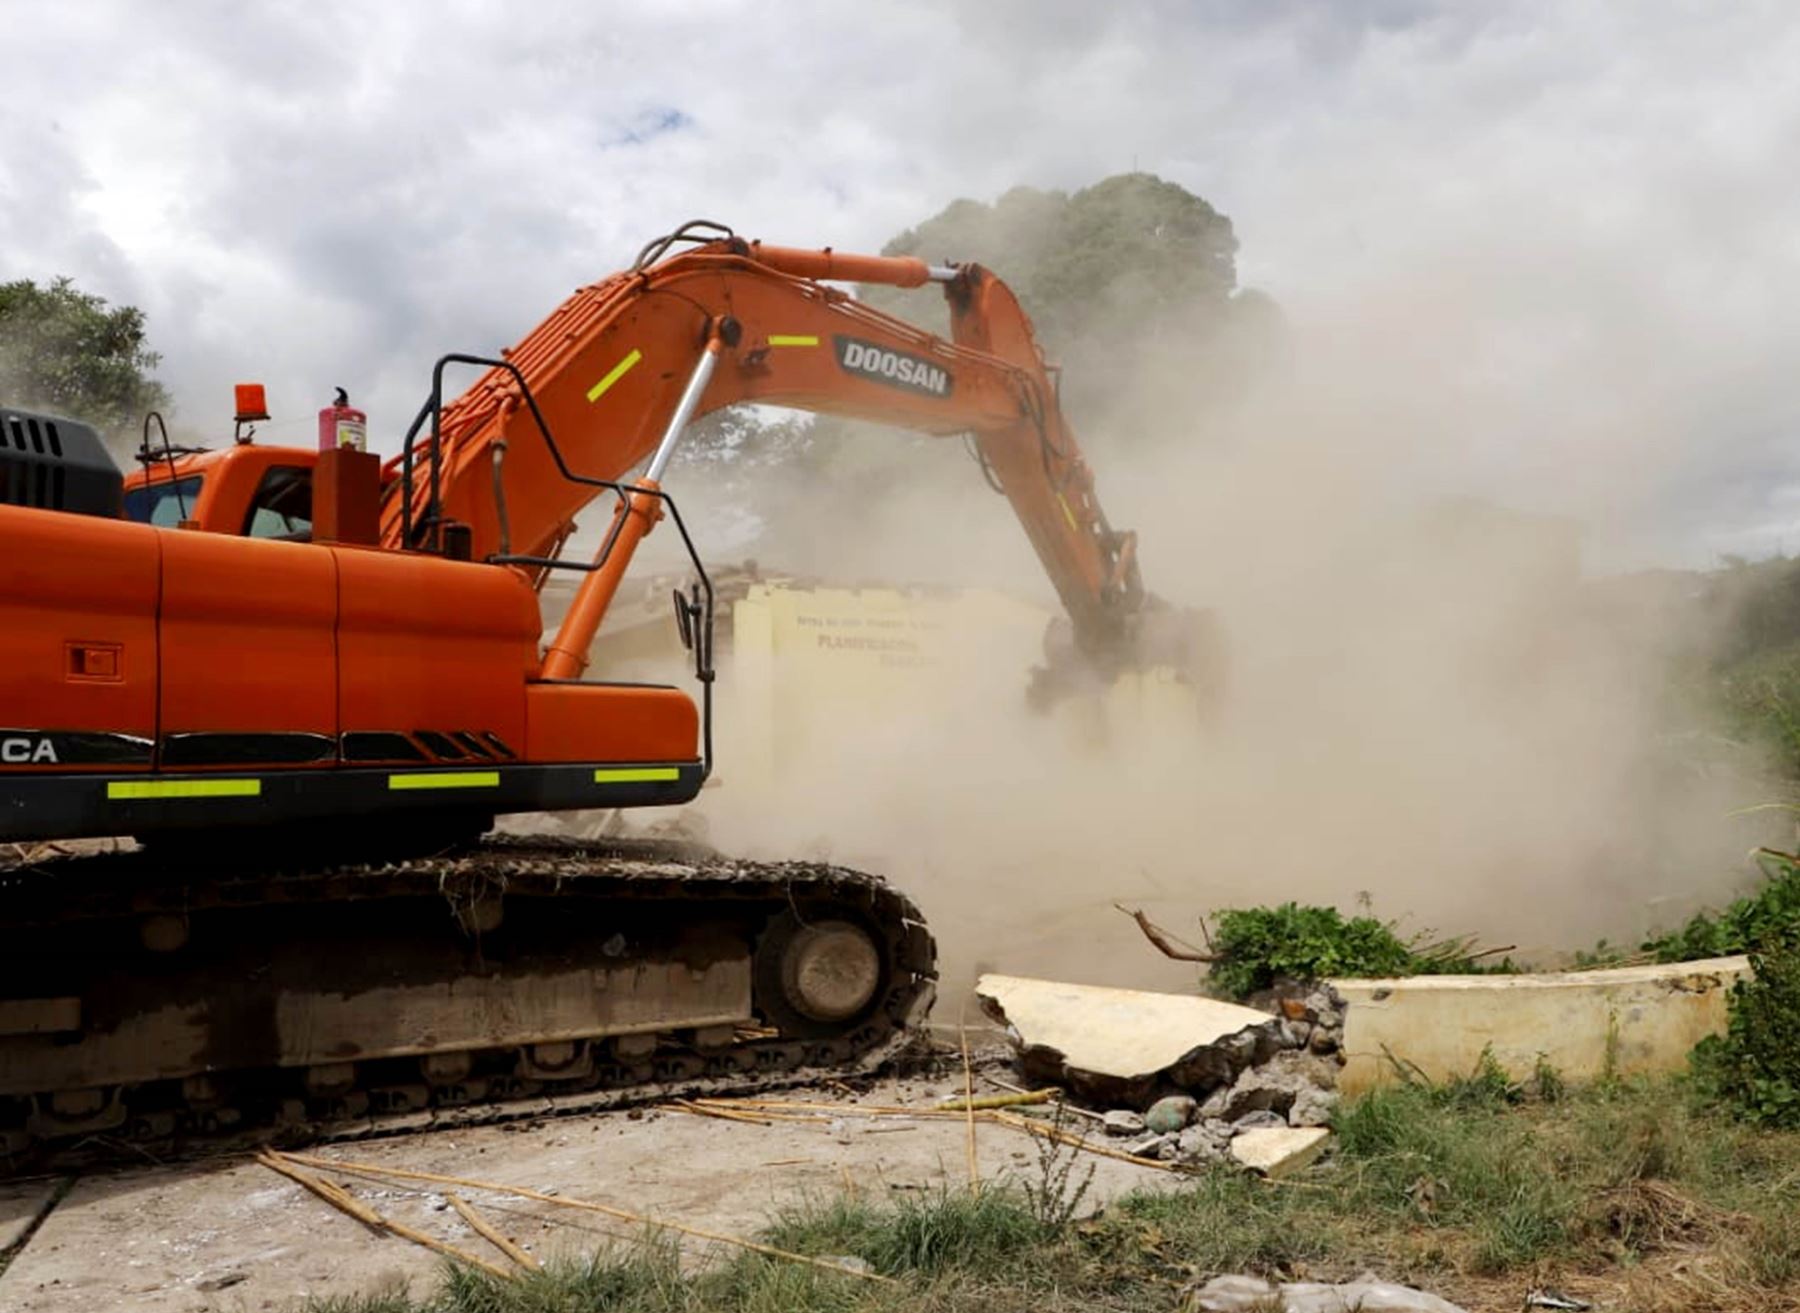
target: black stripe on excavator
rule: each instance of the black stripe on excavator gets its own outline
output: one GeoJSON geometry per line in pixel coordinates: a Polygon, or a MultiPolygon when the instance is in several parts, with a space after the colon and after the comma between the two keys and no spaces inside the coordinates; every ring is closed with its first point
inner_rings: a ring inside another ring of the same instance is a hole
{"type": "Polygon", "coordinates": [[[428,761],[426,753],[406,735],[398,732],[359,731],[345,733],[341,736],[343,759],[350,763],[393,762],[410,763],[428,761]]]}
{"type": "Polygon", "coordinates": [[[454,810],[492,814],[680,804],[695,798],[704,780],[700,762],[591,763],[538,766],[483,763],[479,769],[413,767],[406,770],[346,768],[191,774],[154,773],[130,776],[9,774],[0,777],[0,842],[140,834],[230,826],[266,826],[454,810]]]}
{"type": "Polygon", "coordinates": [[[469,732],[460,730],[454,732],[453,736],[457,743],[465,749],[470,755],[479,759],[495,757],[494,751],[469,732]]]}
{"type": "Polygon", "coordinates": [[[47,765],[149,765],[155,745],[151,739],[119,733],[0,728],[0,765],[16,766],[47,765]]]}
{"type": "Polygon", "coordinates": [[[164,735],[161,744],[161,762],[166,767],[233,765],[309,765],[335,761],[338,750],[337,739],[331,735],[303,732],[186,732],[164,735]]]}
{"type": "Polygon", "coordinates": [[[424,729],[413,730],[413,737],[425,747],[432,755],[441,760],[462,760],[468,756],[468,751],[446,734],[424,729]]]}

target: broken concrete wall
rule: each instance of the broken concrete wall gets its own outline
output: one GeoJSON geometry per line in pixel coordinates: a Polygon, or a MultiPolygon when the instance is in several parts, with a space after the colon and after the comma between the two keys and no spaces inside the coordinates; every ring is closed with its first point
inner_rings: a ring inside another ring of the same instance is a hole
{"type": "MultiPolygon", "coordinates": [[[[1341,1000],[1324,988],[1272,999],[1273,1013],[1204,998],[988,974],[977,983],[976,994],[987,1014],[1004,1027],[1015,1046],[1022,1075],[1030,1083],[1058,1085],[1105,1112],[1105,1126],[1133,1156],[1188,1162],[1235,1160],[1252,1166],[1238,1144],[1248,1133],[1325,1127],[1334,1108],[1343,1012],[1341,1000]]],[[[1315,1153],[1323,1135],[1285,1146],[1275,1155],[1284,1161],[1298,1152],[1315,1153]]]]}

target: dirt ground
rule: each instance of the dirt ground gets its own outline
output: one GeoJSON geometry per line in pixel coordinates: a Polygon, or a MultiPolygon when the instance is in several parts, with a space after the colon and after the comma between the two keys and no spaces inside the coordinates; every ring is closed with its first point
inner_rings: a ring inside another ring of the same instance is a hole
{"type": "MultiPolygon", "coordinates": [[[[0,1277],[0,1307],[12,1313],[101,1313],[105,1310],[187,1313],[285,1309],[308,1295],[344,1295],[404,1284],[426,1289],[442,1260],[423,1248],[392,1236],[380,1237],[269,1169],[240,1158],[93,1174],[77,1180],[0,1277]]],[[[328,1147],[325,1156],[501,1182],[604,1203],[719,1232],[751,1236],[779,1210],[845,1190],[887,1195],[967,1181],[966,1126],[959,1121],[844,1118],[818,1125],[759,1125],[692,1115],[666,1106],[422,1134],[328,1147]]],[[[629,1238],[635,1228],[598,1215],[467,1190],[464,1195],[514,1240],[538,1255],[589,1251],[609,1238],[629,1238]]],[[[434,1187],[389,1185],[344,1176],[356,1196],[390,1217],[495,1261],[505,1261],[469,1228],[434,1187]]],[[[779,1097],[930,1107],[962,1092],[959,1071],[942,1077],[884,1078],[854,1099],[828,1087],[779,1097]]],[[[1035,1179],[1038,1159],[1031,1137],[1004,1126],[977,1126],[977,1156],[982,1178],[1035,1179]]],[[[1089,1155],[1097,1168],[1086,1203],[1095,1207],[1132,1189],[1165,1187],[1178,1179],[1152,1169],[1089,1155]]],[[[30,1213],[55,1183],[8,1186],[0,1195],[0,1222],[30,1213]]],[[[992,1056],[977,1065],[1004,1080],[1008,1071],[992,1056]]],[[[709,1247],[695,1240],[683,1246],[698,1260],[709,1247]]],[[[977,1095],[1000,1092],[977,1076],[977,1095]]]]}

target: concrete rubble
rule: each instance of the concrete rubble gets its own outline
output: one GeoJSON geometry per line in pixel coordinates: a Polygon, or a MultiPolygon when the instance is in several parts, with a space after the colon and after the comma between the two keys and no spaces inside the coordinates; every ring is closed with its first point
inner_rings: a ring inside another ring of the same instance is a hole
{"type": "Polygon", "coordinates": [[[1186,1313],[1270,1313],[1278,1308],[1283,1313],[1464,1313],[1459,1307],[1426,1292],[1381,1281],[1367,1274],[1351,1282],[1336,1285],[1304,1282],[1277,1284],[1250,1276],[1220,1276],[1189,1290],[1180,1307],[1186,1313]]]}
{"type": "Polygon", "coordinates": [[[1318,1156],[1336,1100],[1345,1016],[1343,1001],[1328,985],[1270,994],[1266,1010],[1202,998],[987,974],[977,982],[976,995],[985,1012],[1006,1030],[1028,1082],[1059,1085],[1104,1112],[1104,1127],[1126,1153],[1182,1163],[1225,1162],[1274,1175],[1318,1156]],[[1240,1151],[1237,1144],[1250,1134],[1264,1137],[1240,1151]]]}

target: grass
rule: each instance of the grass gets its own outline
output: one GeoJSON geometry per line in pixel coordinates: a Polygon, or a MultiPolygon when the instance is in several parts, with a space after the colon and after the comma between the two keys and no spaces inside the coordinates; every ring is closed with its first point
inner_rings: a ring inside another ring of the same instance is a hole
{"type": "Polygon", "coordinates": [[[1754,1129],[1712,1111],[1686,1082],[1609,1083],[1574,1091],[1535,1079],[1531,1094],[1490,1067],[1449,1086],[1406,1085],[1351,1102],[1339,1113],[1337,1153],[1298,1179],[1275,1185],[1219,1170],[1174,1191],[1130,1196],[1088,1221],[1060,1221],[1020,1184],[875,1203],[847,1195],[780,1215],[764,1237],[777,1246],[809,1254],[858,1257],[896,1282],[879,1285],[747,1254],[706,1265],[684,1264],[671,1237],[654,1235],[509,1283],[452,1268],[429,1293],[314,1301],[307,1313],[685,1313],[690,1310],[933,1313],[1172,1309],[1184,1284],[1223,1272],[1248,1272],[1280,1278],[1346,1279],[1364,1270],[1425,1286],[1471,1308],[1518,1307],[1526,1290],[1542,1283],[1580,1292],[1611,1310],[1800,1310],[1800,1134],[1754,1129]]]}

